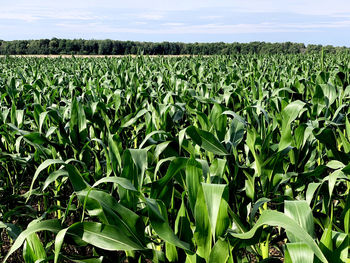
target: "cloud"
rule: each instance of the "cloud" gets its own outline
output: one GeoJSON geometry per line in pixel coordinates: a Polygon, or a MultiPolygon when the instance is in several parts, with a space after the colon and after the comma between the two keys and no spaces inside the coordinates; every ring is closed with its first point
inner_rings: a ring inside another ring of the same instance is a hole
{"type": "Polygon", "coordinates": [[[330,17],[335,18],[346,18],[350,19],[350,13],[348,14],[336,14],[330,15],[330,17]]]}
{"type": "Polygon", "coordinates": [[[289,24],[285,25],[285,27],[290,28],[309,29],[317,29],[336,28],[349,28],[350,30],[350,20],[346,20],[342,21],[326,22],[315,23],[305,24],[301,23],[297,24],[289,24]]]}
{"type": "Polygon", "coordinates": [[[137,21],[135,22],[134,23],[134,24],[139,25],[145,25],[148,23],[144,21],[137,21]]]}
{"type": "Polygon", "coordinates": [[[34,15],[29,14],[25,13],[0,13],[0,20],[19,20],[28,22],[32,22],[40,19],[40,18],[34,15]]]}
{"type": "Polygon", "coordinates": [[[137,15],[138,18],[148,20],[160,20],[164,18],[164,15],[160,14],[153,14],[149,13],[151,14],[143,14],[137,15]]]}
{"type": "Polygon", "coordinates": [[[205,16],[201,16],[198,18],[205,20],[214,20],[222,18],[224,18],[224,16],[220,15],[207,15],[205,16]]]}
{"type": "Polygon", "coordinates": [[[68,9],[84,10],[88,10],[93,13],[97,10],[101,9],[110,10],[118,10],[127,9],[140,11],[145,10],[148,12],[168,12],[189,10],[193,11],[205,9],[211,10],[213,9],[230,10],[234,13],[236,12],[259,13],[269,13],[274,12],[278,13],[285,12],[314,15],[328,15],[346,13],[350,13],[350,6],[348,0],[307,0],[287,0],[283,1],[279,0],[251,0],[247,1],[239,0],[208,0],[204,1],[200,0],[179,0],[175,1],[171,0],[152,0],[148,1],[140,0],[118,1],[112,0],[62,0],[58,1],[36,0],[17,0],[13,1],[2,1],[1,6],[2,12],[6,13],[13,12],[20,10],[29,9],[35,10],[44,7],[53,11],[61,9],[70,10],[68,9]]]}
{"type": "Polygon", "coordinates": [[[94,15],[88,12],[82,12],[78,10],[59,10],[53,11],[42,9],[44,10],[31,10],[19,12],[4,13],[0,13],[0,20],[17,20],[21,21],[32,22],[46,19],[65,20],[90,20],[101,19],[104,17],[94,15]]]}
{"type": "Polygon", "coordinates": [[[182,23],[170,22],[168,23],[164,23],[160,25],[164,26],[168,26],[173,27],[183,26],[186,24],[182,23]]]}
{"type": "Polygon", "coordinates": [[[241,23],[241,24],[213,24],[195,25],[181,28],[177,28],[179,31],[171,33],[202,34],[244,34],[265,33],[291,32],[303,32],[310,31],[310,29],[305,29],[291,26],[272,23],[244,23],[246,24],[241,23]]]}
{"type": "Polygon", "coordinates": [[[268,33],[275,33],[320,32],[326,29],[331,29],[340,28],[338,29],[350,28],[350,20],[345,20],[343,21],[339,21],[316,23],[272,23],[268,22],[258,23],[248,23],[226,24],[214,23],[191,25],[181,23],[171,22],[159,24],[163,27],[151,28],[153,27],[136,27],[121,25],[108,25],[101,23],[90,23],[86,24],[70,23],[64,23],[58,24],[56,25],[74,31],[90,33],[97,32],[101,33],[101,32],[109,34],[114,33],[152,34],[154,35],[169,34],[208,35],[245,34],[268,33]]]}
{"type": "Polygon", "coordinates": [[[84,32],[93,32],[116,33],[125,33],[148,34],[240,34],[272,32],[301,32],[310,31],[310,28],[304,29],[298,26],[286,25],[283,26],[271,23],[249,24],[235,24],[231,25],[215,24],[191,25],[186,25],[179,23],[164,23],[162,28],[142,28],[119,26],[104,25],[99,23],[90,23],[82,25],[81,24],[61,23],[56,25],[75,31],[84,32]]]}
{"type": "Polygon", "coordinates": [[[319,35],[317,41],[321,43],[329,41],[341,41],[348,45],[347,36],[350,32],[350,4],[344,0],[288,0],[284,1],[276,0],[252,0],[248,1],[238,0],[208,0],[204,1],[194,0],[180,0],[176,1],[164,0],[152,0],[148,1],[138,0],[123,1],[107,0],[63,0],[57,1],[31,0],[16,0],[14,1],[3,1],[0,16],[1,38],[8,39],[16,39],[50,37],[54,36],[75,38],[76,37],[125,39],[154,40],[171,39],[175,41],[203,41],[210,40],[214,41],[248,39],[259,38],[265,41],[285,38],[286,40],[295,39],[301,42],[307,41],[308,37],[319,35]],[[304,34],[309,32],[313,34],[304,34]]]}
{"type": "Polygon", "coordinates": [[[102,19],[104,18],[99,16],[93,15],[94,14],[88,12],[70,11],[63,11],[59,12],[50,12],[46,14],[42,15],[40,15],[41,18],[45,18],[63,20],[91,20],[102,19]]]}

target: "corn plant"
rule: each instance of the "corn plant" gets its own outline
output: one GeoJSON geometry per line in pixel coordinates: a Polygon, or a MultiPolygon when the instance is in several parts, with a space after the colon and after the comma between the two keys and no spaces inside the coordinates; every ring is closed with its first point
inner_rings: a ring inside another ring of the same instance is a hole
{"type": "Polygon", "coordinates": [[[0,198],[1,258],[3,262],[15,262],[19,257],[24,262],[190,262],[325,262],[349,262],[350,188],[350,107],[349,55],[323,55],[306,55],[178,57],[66,58],[0,58],[0,198]]]}

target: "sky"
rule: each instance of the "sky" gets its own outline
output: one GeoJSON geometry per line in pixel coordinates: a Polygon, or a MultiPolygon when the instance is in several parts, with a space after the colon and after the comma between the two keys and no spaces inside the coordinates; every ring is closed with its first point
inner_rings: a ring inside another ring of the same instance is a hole
{"type": "Polygon", "coordinates": [[[346,0],[254,0],[157,0],[150,1],[132,0],[115,1],[109,0],[29,0],[0,0],[0,39],[7,40],[53,38],[68,38],[128,40],[162,42],[162,41],[189,42],[249,42],[254,41],[277,42],[284,42],[288,41],[309,44],[316,44],[342,46],[350,46],[350,2],[346,0]]]}

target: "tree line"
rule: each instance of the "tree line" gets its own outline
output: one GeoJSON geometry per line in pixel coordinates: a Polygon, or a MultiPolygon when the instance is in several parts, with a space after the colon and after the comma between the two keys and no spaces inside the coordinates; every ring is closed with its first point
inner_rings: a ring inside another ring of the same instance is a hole
{"type": "Polygon", "coordinates": [[[58,55],[62,54],[85,55],[121,55],[134,54],[157,55],[209,55],[220,54],[224,55],[233,54],[291,54],[321,52],[322,47],[326,53],[335,53],[350,50],[346,47],[340,47],[316,45],[305,45],[301,43],[294,43],[290,42],[280,43],[253,42],[247,43],[226,43],[222,42],[214,43],[192,43],[170,42],[160,42],[158,43],[150,42],[108,40],[60,39],[53,38],[51,39],[27,40],[22,40],[6,41],[0,40],[0,55],[7,55],[44,54],[49,54],[58,55]]]}

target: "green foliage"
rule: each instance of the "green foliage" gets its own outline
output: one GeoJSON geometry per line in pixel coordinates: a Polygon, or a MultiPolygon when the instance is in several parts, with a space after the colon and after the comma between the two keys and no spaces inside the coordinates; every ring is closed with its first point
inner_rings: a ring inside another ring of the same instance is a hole
{"type": "MultiPolygon", "coordinates": [[[[286,262],[349,262],[350,182],[350,126],[349,121],[350,73],[349,55],[340,54],[328,55],[325,48],[321,55],[306,55],[178,57],[68,58],[0,58],[0,213],[1,247],[7,248],[6,255],[0,254],[2,262],[19,255],[26,262],[135,262],[246,262],[252,261],[273,262],[283,258],[286,262]],[[71,251],[83,251],[79,256],[71,251]]],[[[102,53],[116,43],[105,42],[97,51],[102,53]]],[[[57,40],[47,45],[53,51],[64,44],[57,40]]]]}
{"type": "Polygon", "coordinates": [[[52,38],[53,39],[26,40],[0,41],[0,54],[5,55],[32,55],[43,54],[62,55],[66,54],[71,55],[127,55],[131,54],[156,55],[202,55],[255,54],[267,55],[280,54],[321,53],[321,68],[323,71],[324,55],[328,53],[332,54],[340,52],[348,52],[348,47],[340,47],[316,45],[305,45],[301,43],[293,43],[289,42],[281,43],[256,42],[244,43],[226,43],[222,42],[214,43],[192,43],[170,42],[146,42],[124,41],[105,39],[107,40],[62,39],[52,38]]]}

